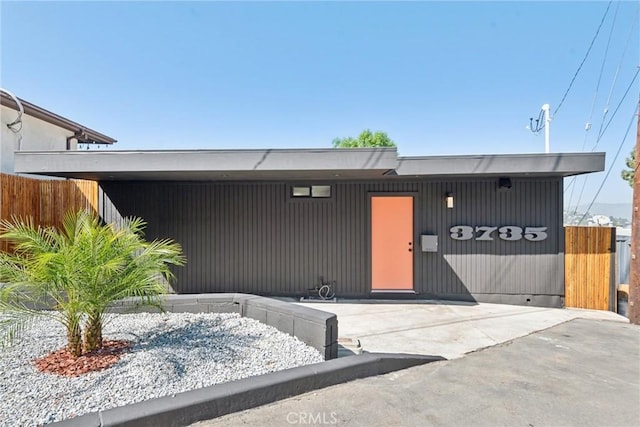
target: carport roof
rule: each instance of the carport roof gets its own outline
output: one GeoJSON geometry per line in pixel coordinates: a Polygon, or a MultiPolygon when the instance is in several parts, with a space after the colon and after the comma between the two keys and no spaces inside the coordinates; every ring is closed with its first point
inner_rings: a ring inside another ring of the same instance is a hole
{"type": "Polygon", "coordinates": [[[251,150],[178,150],[144,151],[24,151],[15,153],[15,172],[103,181],[122,180],[203,181],[253,181],[276,180],[330,180],[410,177],[546,176],[567,176],[604,170],[605,153],[502,154],[498,155],[432,156],[426,157],[398,157],[395,148],[377,148],[373,149],[273,149],[251,150]]]}

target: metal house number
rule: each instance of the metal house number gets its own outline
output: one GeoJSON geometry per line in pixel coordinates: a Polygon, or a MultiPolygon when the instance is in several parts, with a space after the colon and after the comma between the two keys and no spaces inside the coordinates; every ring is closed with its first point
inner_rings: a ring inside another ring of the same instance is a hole
{"type": "Polygon", "coordinates": [[[547,227],[527,227],[523,228],[516,226],[503,226],[499,227],[483,226],[477,226],[475,227],[458,225],[450,228],[451,238],[457,240],[469,240],[474,238],[478,241],[493,241],[496,230],[499,238],[508,241],[517,241],[523,238],[529,241],[542,241],[547,239],[547,227]]]}

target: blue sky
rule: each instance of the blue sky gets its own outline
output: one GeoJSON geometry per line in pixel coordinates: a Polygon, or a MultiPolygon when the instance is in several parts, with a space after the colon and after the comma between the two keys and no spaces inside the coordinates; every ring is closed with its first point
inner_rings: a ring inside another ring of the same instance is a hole
{"type": "MultiPolygon", "coordinates": [[[[544,135],[534,135],[525,128],[546,102],[554,112],[586,52],[609,2],[162,2],[0,2],[2,31],[0,85],[21,97],[118,139],[115,149],[329,147],[334,137],[355,136],[364,128],[386,131],[398,144],[400,155],[419,155],[542,152],[544,148],[544,135]]],[[[640,88],[639,76],[616,115],[612,114],[640,65],[639,27],[637,2],[613,2],[590,54],[551,125],[551,152],[592,151],[608,98],[611,122],[596,149],[606,151],[608,169],[633,115],[640,88]],[[588,120],[593,123],[590,133],[584,130],[588,120]]],[[[631,189],[618,175],[635,142],[635,122],[597,202],[631,202],[631,189]]],[[[582,198],[578,198],[584,179],[577,180],[571,203],[589,204],[605,174],[601,172],[588,177],[582,198]]]]}

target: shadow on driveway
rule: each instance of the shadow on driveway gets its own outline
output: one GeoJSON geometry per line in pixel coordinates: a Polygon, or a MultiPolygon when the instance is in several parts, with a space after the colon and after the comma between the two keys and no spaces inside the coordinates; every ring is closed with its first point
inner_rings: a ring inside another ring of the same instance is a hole
{"type": "Polygon", "coordinates": [[[456,426],[468,425],[559,426],[637,426],[640,415],[640,327],[618,322],[576,319],[549,329],[468,355],[464,358],[434,363],[380,376],[331,387],[272,404],[198,424],[199,427],[254,425],[285,426],[293,424],[325,424],[359,426],[422,426],[433,425],[456,426]]]}

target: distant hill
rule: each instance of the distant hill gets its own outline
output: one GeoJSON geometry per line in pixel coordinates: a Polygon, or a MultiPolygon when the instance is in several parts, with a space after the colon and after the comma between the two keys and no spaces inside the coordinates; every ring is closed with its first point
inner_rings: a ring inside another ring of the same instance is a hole
{"type": "MultiPolygon", "coordinates": [[[[631,220],[632,216],[632,203],[615,203],[611,204],[607,203],[594,203],[592,207],[588,211],[593,215],[597,214],[599,215],[612,216],[618,218],[625,218],[631,220]]],[[[589,205],[582,205],[578,207],[578,212],[585,212],[589,205]]]]}

